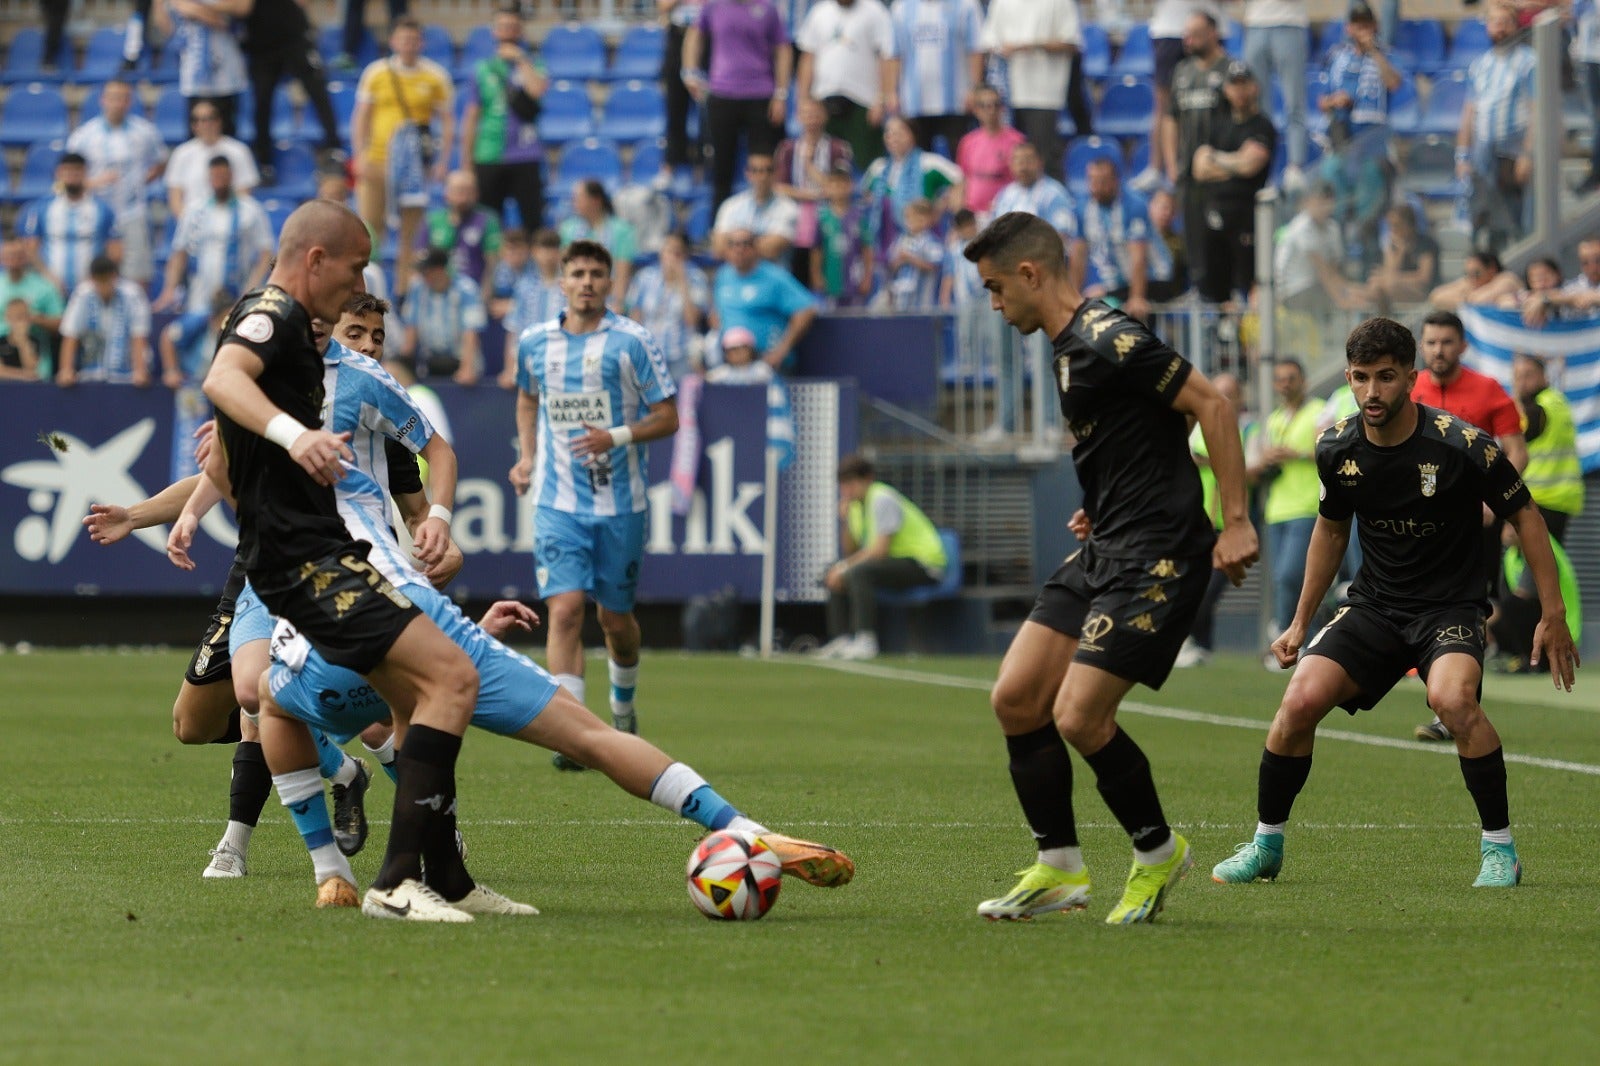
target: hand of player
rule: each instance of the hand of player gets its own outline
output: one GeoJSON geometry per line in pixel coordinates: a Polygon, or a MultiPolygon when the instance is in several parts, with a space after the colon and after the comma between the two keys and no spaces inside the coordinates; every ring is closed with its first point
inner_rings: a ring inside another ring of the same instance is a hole
{"type": "Polygon", "coordinates": [[[1079,508],[1073,513],[1068,522],[1068,528],[1078,540],[1086,542],[1091,536],[1093,527],[1092,522],[1087,515],[1085,509],[1079,508]]]}
{"type": "Polygon", "coordinates": [[[1271,650],[1281,667],[1286,669],[1295,665],[1304,637],[1304,626],[1296,620],[1271,646],[1271,650]]]}
{"type": "Polygon", "coordinates": [[[603,454],[610,451],[615,445],[609,429],[585,424],[585,432],[572,440],[572,452],[575,457],[580,458],[603,454]]]}
{"type": "Polygon", "coordinates": [[[496,639],[503,640],[514,631],[519,630],[530,632],[540,624],[539,616],[531,608],[520,602],[511,600],[503,600],[493,603],[479,621],[479,626],[496,639]]]}
{"type": "Polygon", "coordinates": [[[351,432],[334,434],[324,430],[307,430],[298,437],[289,451],[290,457],[320,485],[331,486],[343,478],[344,471],[340,460],[354,463],[354,456],[347,443],[351,438],[351,432]]]}
{"type": "Polygon", "coordinates": [[[1228,525],[1219,533],[1217,543],[1213,551],[1213,565],[1215,569],[1223,571],[1236,588],[1242,585],[1248,568],[1259,560],[1259,547],[1256,532],[1249,522],[1228,525]]]}
{"type": "Polygon", "coordinates": [[[424,575],[435,589],[441,591],[456,577],[464,565],[464,555],[459,547],[454,542],[450,541],[442,559],[424,571],[424,575]]]}
{"type": "Polygon", "coordinates": [[[531,480],[533,464],[531,459],[521,459],[510,469],[509,480],[518,496],[524,495],[531,485],[531,480]]]}
{"type": "Polygon", "coordinates": [[[1575,682],[1575,674],[1580,664],[1578,652],[1564,617],[1549,619],[1541,619],[1535,629],[1529,659],[1530,667],[1537,668],[1543,659],[1548,659],[1548,666],[1555,688],[1570,692],[1575,682]]]}
{"type": "Polygon", "coordinates": [[[449,525],[442,519],[429,517],[419,524],[413,543],[415,558],[423,564],[425,570],[443,560],[451,542],[449,525]]]}
{"type": "Polygon", "coordinates": [[[191,571],[195,569],[195,564],[188,555],[188,550],[192,543],[198,522],[193,514],[184,512],[174,523],[167,542],[167,556],[174,566],[182,570],[191,571]]]}
{"type": "Polygon", "coordinates": [[[91,540],[95,543],[103,545],[110,545],[125,538],[134,528],[131,517],[127,509],[118,505],[93,504],[90,509],[91,513],[82,519],[83,525],[88,529],[91,540]]]}
{"type": "Polygon", "coordinates": [[[831,591],[842,591],[844,587],[844,579],[849,566],[842,560],[832,565],[824,575],[824,585],[831,591]]]}

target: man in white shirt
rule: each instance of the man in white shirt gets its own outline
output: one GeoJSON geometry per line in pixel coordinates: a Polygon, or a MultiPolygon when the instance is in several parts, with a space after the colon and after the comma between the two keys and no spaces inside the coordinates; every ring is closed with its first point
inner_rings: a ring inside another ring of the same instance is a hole
{"type": "Polygon", "coordinates": [[[222,113],[211,101],[200,101],[193,106],[189,117],[193,137],[173,150],[165,174],[169,208],[173,218],[181,218],[187,205],[206,200],[212,196],[209,168],[212,158],[223,156],[231,162],[234,191],[243,194],[251,193],[260,183],[260,176],[253,156],[247,145],[223,133],[222,113]]]}
{"type": "Polygon", "coordinates": [[[231,163],[221,154],[210,161],[208,172],[212,195],[189,204],[179,222],[167,266],[164,291],[154,307],[159,311],[175,308],[187,276],[187,311],[208,313],[218,292],[226,290],[238,296],[255,288],[266,277],[275,242],[269,219],[260,204],[248,195],[237,194],[233,185],[231,163]]]}
{"type": "Polygon", "coordinates": [[[78,127],[68,138],[67,150],[82,155],[88,164],[88,189],[111,207],[122,233],[121,272],[125,278],[146,283],[153,271],[146,189],[147,184],[161,175],[168,152],[156,127],[148,120],[130,113],[133,100],[133,87],[123,80],[110,80],[101,90],[101,114],[78,127]]]}
{"type": "Polygon", "coordinates": [[[1047,174],[1058,182],[1064,179],[1063,148],[1057,125],[1070,82],[1073,58],[1082,48],[1082,33],[1075,0],[992,0],[981,39],[984,48],[1005,61],[1013,125],[1037,148],[1047,174]]]}
{"type": "Polygon", "coordinates": [[[1308,31],[1310,20],[1306,0],[1244,0],[1244,61],[1260,80],[1264,99],[1269,91],[1272,78],[1276,77],[1285,105],[1288,163],[1282,177],[1283,187],[1290,192],[1298,192],[1304,186],[1308,138],[1306,116],[1307,102],[1308,31]]]}
{"type": "Polygon", "coordinates": [[[819,0],[807,14],[795,39],[801,53],[796,80],[801,98],[822,100],[829,113],[827,132],[850,143],[856,167],[864,167],[883,154],[881,128],[885,116],[899,112],[899,66],[893,20],[881,0],[819,0]]]}
{"type": "Polygon", "coordinates": [[[800,210],[793,199],[776,192],[773,156],[766,154],[751,154],[746,165],[747,189],[727,199],[718,210],[711,237],[713,257],[726,258],[726,240],[735,231],[747,231],[756,235],[757,249],[762,258],[781,262],[794,243],[800,210]]]}

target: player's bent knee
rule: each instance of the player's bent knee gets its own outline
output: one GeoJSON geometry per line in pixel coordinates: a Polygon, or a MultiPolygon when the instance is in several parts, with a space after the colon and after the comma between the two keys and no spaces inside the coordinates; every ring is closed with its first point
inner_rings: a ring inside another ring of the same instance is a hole
{"type": "Polygon", "coordinates": [[[1481,706],[1473,692],[1452,691],[1438,694],[1429,693],[1429,704],[1439,718],[1456,734],[1467,732],[1467,727],[1483,717],[1483,712],[1481,706]]]}
{"type": "Polygon", "coordinates": [[[1043,727],[1051,721],[1050,706],[1052,694],[1048,696],[1035,691],[1032,686],[1012,683],[1002,678],[991,691],[991,707],[1004,732],[1008,735],[1017,735],[1033,731],[1043,727]]]}

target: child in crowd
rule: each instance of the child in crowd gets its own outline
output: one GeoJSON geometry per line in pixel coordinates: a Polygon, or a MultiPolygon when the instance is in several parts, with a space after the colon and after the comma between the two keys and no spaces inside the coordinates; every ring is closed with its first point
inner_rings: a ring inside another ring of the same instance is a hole
{"type": "Polygon", "coordinates": [[[944,264],[945,249],[942,243],[931,231],[936,215],[934,205],[923,198],[906,203],[903,213],[903,230],[891,245],[888,264],[891,275],[889,302],[895,311],[931,311],[937,306],[940,275],[944,264]]]}
{"type": "Polygon", "coordinates": [[[868,205],[856,201],[853,174],[848,164],[840,163],[824,176],[825,200],[819,208],[817,242],[811,257],[812,289],[833,307],[860,307],[866,305],[873,292],[876,235],[875,216],[868,205]]]}

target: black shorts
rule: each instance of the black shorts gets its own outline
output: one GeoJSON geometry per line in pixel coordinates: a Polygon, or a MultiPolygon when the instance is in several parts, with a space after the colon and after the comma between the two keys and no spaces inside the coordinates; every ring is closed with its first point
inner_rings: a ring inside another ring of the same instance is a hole
{"type": "Polygon", "coordinates": [[[1421,615],[1395,615],[1363,602],[1341,605],[1331,621],[1306,643],[1300,654],[1326,657],[1341,666],[1360,687],[1358,696],[1340,705],[1350,713],[1373,708],[1412,667],[1425,682],[1433,662],[1442,655],[1460,653],[1471,654],[1481,667],[1486,643],[1484,611],[1476,604],[1459,604],[1421,615]]]}
{"type": "Polygon", "coordinates": [[[1169,675],[1178,652],[1189,633],[1212,573],[1211,556],[1148,560],[1099,558],[1087,546],[1070,556],[1044,584],[1028,619],[1079,640],[1074,660],[1158,690],[1169,675]]]}
{"type": "Polygon", "coordinates": [[[1170,88],[1175,67],[1184,58],[1185,52],[1182,38],[1161,38],[1151,40],[1154,59],[1154,83],[1161,88],[1170,88]]]}
{"type": "Polygon", "coordinates": [[[229,650],[229,637],[235,611],[236,600],[245,583],[245,572],[235,558],[218,603],[205,632],[185,672],[185,681],[194,686],[203,686],[231,680],[231,662],[229,650]]]}
{"type": "Polygon", "coordinates": [[[367,541],[354,541],[287,574],[251,575],[251,582],[262,602],[274,616],[288,620],[317,650],[327,662],[365,675],[379,664],[411,620],[422,612],[366,559],[371,546],[367,541]]]}

